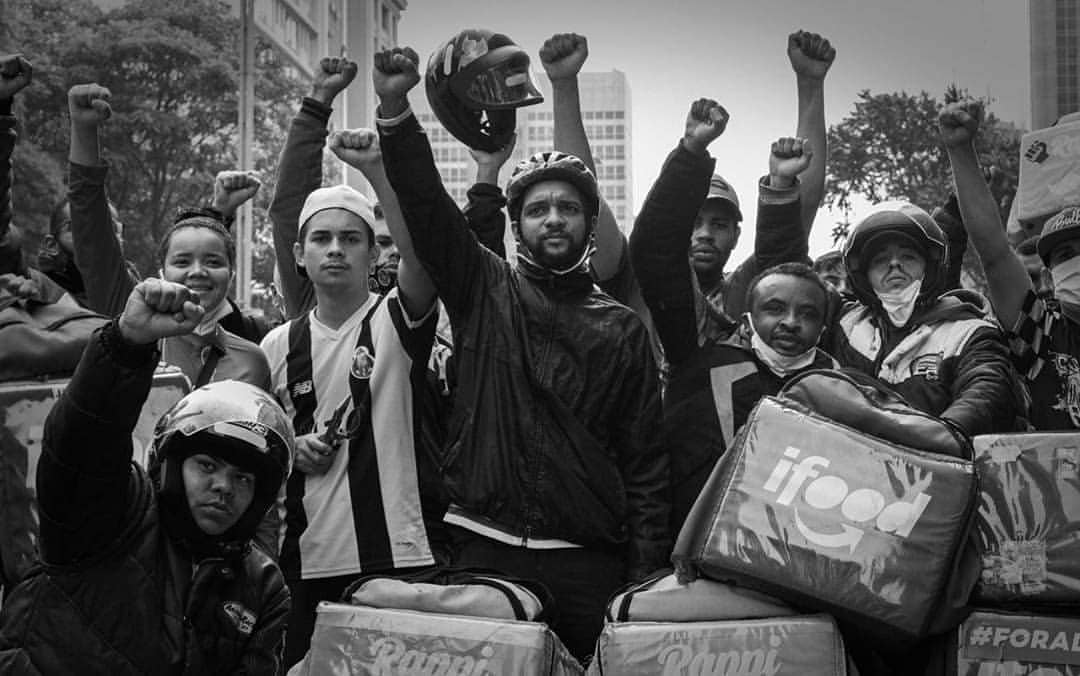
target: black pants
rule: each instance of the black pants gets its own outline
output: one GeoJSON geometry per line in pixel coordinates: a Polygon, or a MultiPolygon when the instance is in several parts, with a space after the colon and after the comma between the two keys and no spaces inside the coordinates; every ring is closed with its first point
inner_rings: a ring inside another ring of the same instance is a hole
{"type": "Polygon", "coordinates": [[[557,616],[552,628],[573,656],[583,661],[593,654],[595,643],[603,626],[603,615],[608,600],[625,581],[625,565],[620,555],[588,549],[561,549],[535,550],[504,544],[459,528],[455,528],[456,548],[455,566],[470,566],[490,568],[514,576],[536,580],[547,587],[556,600],[557,616]]]}
{"type": "Polygon", "coordinates": [[[291,593],[291,607],[287,627],[284,665],[286,670],[304,658],[309,648],[316,618],[316,609],[319,601],[339,601],[349,583],[358,578],[358,574],[305,580],[291,580],[288,585],[291,593]]]}

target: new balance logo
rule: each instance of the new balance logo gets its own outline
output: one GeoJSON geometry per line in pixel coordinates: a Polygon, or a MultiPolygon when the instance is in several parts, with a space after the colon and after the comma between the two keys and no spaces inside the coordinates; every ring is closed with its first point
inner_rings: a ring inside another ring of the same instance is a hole
{"type": "Polygon", "coordinates": [[[293,398],[309,394],[313,391],[313,384],[311,380],[307,380],[299,382],[292,385],[290,389],[290,396],[293,398]]]}

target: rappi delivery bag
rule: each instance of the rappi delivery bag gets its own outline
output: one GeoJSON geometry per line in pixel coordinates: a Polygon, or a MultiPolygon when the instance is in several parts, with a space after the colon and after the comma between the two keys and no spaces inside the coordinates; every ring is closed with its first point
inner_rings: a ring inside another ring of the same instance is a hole
{"type": "Polygon", "coordinates": [[[695,676],[708,674],[722,676],[842,676],[847,673],[844,646],[835,622],[827,615],[816,615],[733,621],[607,623],[599,637],[595,656],[588,669],[586,676],[695,676]]]}
{"type": "MultiPolygon", "coordinates": [[[[680,534],[673,558],[681,569],[755,588],[801,607],[824,611],[859,625],[872,635],[910,641],[928,635],[947,614],[942,606],[957,596],[950,587],[969,537],[977,491],[975,470],[972,461],[914,450],[870,436],[771,396],[761,401],[707,482],[680,534]]],[[[943,631],[963,619],[958,615],[943,631]]]]}
{"type": "Polygon", "coordinates": [[[1080,608],[1080,433],[1072,432],[981,435],[973,439],[980,482],[980,501],[975,530],[982,560],[982,574],[975,598],[980,605],[1066,610],[1080,608]]]}
{"type": "Polygon", "coordinates": [[[976,611],[965,620],[956,632],[957,647],[951,651],[952,657],[946,674],[959,676],[1080,676],[1080,619],[1049,616],[976,611]]]}

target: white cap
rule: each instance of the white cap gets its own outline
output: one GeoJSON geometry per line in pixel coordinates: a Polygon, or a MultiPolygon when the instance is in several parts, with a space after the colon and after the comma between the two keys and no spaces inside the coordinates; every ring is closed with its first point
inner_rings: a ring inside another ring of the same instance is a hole
{"type": "Polygon", "coordinates": [[[368,227],[373,227],[375,220],[373,206],[369,199],[360,192],[349,186],[341,184],[329,187],[320,188],[312,192],[305,201],[299,217],[298,230],[302,228],[307,221],[318,212],[329,209],[342,209],[356,215],[362,219],[368,227]]]}

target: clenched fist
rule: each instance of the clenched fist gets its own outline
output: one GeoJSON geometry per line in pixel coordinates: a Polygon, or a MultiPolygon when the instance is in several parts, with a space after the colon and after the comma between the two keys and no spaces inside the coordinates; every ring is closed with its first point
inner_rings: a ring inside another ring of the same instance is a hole
{"type": "Polygon", "coordinates": [[[155,278],[149,278],[140,282],[133,290],[118,321],[119,330],[126,341],[133,344],[148,344],[165,337],[190,333],[201,321],[204,311],[196,294],[184,285],[155,278]]]}
{"type": "Polygon", "coordinates": [[[255,196],[262,185],[254,172],[235,171],[231,170],[219,172],[215,178],[213,193],[213,207],[219,210],[227,219],[233,215],[240,206],[255,196]]]}
{"type": "Polygon", "coordinates": [[[381,152],[377,133],[371,129],[338,130],[332,133],[328,142],[329,149],[342,161],[366,174],[372,169],[381,168],[381,152]]]}
{"type": "Polygon", "coordinates": [[[420,80],[418,54],[410,47],[397,47],[377,52],[374,57],[373,82],[376,95],[382,100],[393,99],[402,99],[420,80]]]}
{"type": "Polygon", "coordinates": [[[797,176],[809,167],[813,154],[812,150],[805,139],[792,137],[782,137],[772,144],[769,161],[770,183],[773,187],[789,187],[797,176]]]}
{"type": "Polygon", "coordinates": [[[30,84],[32,80],[32,64],[20,54],[0,55],[0,100],[11,100],[15,94],[30,84]]]}
{"type": "Polygon", "coordinates": [[[555,34],[545,41],[539,52],[541,63],[547,75],[551,81],[563,79],[569,79],[577,76],[588,56],[588,47],[587,40],[584,36],[573,33],[555,34]]]}
{"type": "Polygon", "coordinates": [[[331,105],[336,96],[352,82],[358,72],[358,66],[355,62],[339,57],[325,57],[320,60],[319,67],[315,75],[311,97],[327,105],[331,105]]]}
{"type": "Polygon", "coordinates": [[[829,40],[817,34],[800,30],[789,35],[787,51],[793,69],[798,76],[807,77],[815,79],[824,79],[836,56],[836,51],[831,45],[829,40]]]}
{"type": "Polygon", "coordinates": [[[947,148],[959,147],[973,143],[977,133],[983,114],[982,105],[977,102],[971,101],[964,103],[948,103],[939,116],[939,128],[942,140],[947,148]]]}
{"type": "Polygon", "coordinates": [[[683,141],[686,148],[696,154],[704,154],[709,144],[723,133],[729,120],[729,116],[726,110],[714,100],[703,98],[697,100],[693,103],[687,116],[683,141]]]}
{"type": "Polygon", "coordinates": [[[79,126],[98,126],[111,116],[110,93],[108,89],[95,83],[76,85],[70,88],[68,94],[69,111],[72,124],[79,126]]]}

